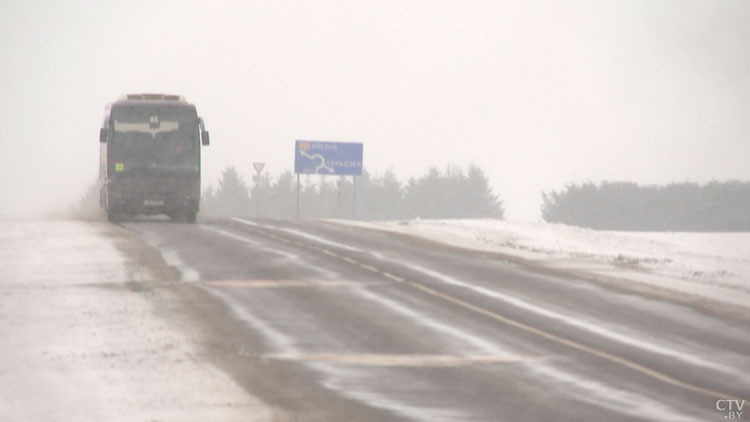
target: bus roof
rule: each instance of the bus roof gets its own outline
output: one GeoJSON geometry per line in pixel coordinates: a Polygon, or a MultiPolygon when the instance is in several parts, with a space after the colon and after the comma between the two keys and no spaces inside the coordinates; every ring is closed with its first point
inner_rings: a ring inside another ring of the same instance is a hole
{"type": "Polygon", "coordinates": [[[175,102],[188,103],[185,97],[178,95],[161,94],[153,93],[143,93],[141,94],[128,94],[121,96],[118,100],[118,102],[139,101],[167,102],[175,102]]]}

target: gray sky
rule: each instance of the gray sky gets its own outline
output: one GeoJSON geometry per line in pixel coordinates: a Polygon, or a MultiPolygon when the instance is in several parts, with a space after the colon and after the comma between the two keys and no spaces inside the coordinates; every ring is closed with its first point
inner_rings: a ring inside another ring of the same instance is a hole
{"type": "Polygon", "coordinates": [[[0,155],[0,215],[63,210],[75,203],[98,173],[98,131],[105,105],[124,93],[159,92],[182,94],[195,104],[212,134],[212,145],[203,151],[203,184],[215,183],[225,165],[234,165],[250,180],[253,161],[263,161],[273,175],[293,167],[294,139],[364,142],[365,167],[378,174],[391,167],[401,179],[422,174],[430,166],[477,164],[484,169],[512,219],[538,220],[541,191],[561,188],[569,181],[633,180],[641,184],[750,178],[750,1],[598,1],[329,1],[249,2],[185,1],[73,2],[0,0],[0,104],[2,149],[0,155]]]}

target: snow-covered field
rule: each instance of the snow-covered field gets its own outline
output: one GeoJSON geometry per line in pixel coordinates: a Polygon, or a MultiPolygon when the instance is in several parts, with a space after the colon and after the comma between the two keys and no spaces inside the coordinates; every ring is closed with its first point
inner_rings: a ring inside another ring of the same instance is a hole
{"type": "Polygon", "coordinates": [[[128,242],[105,224],[66,221],[48,222],[0,222],[0,421],[212,421],[251,421],[268,420],[269,411],[222,372],[203,362],[194,340],[186,330],[156,316],[156,309],[172,307],[169,296],[146,290],[141,292],[127,288],[123,282],[151,281],[155,275],[128,260],[115,246],[117,242],[128,242]]]}
{"type": "Polygon", "coordinates": [[[412,235],[456,246],[517,256],[544,266],[615,278],[623,281],[666,289],[684,294],[745,307],[750,311],[750,233],[665,233],[598,231],[559,224],[515,222],[496,220],[408,220],[383,222],[336,222],[412,235]]]}

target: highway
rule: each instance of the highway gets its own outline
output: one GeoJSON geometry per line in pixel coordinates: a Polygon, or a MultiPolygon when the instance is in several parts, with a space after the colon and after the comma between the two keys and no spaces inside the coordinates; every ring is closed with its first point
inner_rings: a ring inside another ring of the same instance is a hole
{"type": "Polygon", "coordinates": [[[124,221],[118,228],[140,246],[122,249],[144,271],[159,275],[155,281],[131,283],[134,290],[168,292],[179,298],[179,305],[164,312],[162,317],[181,319],[200,340],[200,360],[219,369],[277,413],[277,420],[314,421],[705,421],[750,418],[750,412],[730,416],[728,406],[750,397],[750,324],[713,315],[689,307],[529,267],[497,255],[456,248],[393,234],[350,227],[324,221],[226,218],[201,221],[196,225],[147,220],[124,221]]]}

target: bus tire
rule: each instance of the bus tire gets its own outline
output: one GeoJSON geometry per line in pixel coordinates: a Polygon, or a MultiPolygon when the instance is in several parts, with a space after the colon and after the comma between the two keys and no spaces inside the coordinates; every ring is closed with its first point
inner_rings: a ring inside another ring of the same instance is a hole
{"type": "Polygon", "coordinates": [[[113,211],[108,211],[107,214],[107,218],[108,222],[117,223],[123,220],[121,214],[119,214],[113,211]]]}

